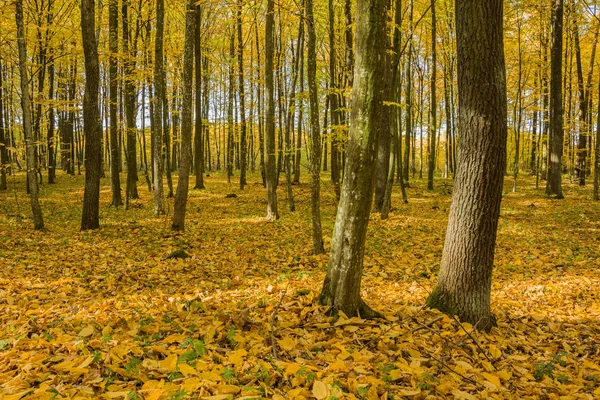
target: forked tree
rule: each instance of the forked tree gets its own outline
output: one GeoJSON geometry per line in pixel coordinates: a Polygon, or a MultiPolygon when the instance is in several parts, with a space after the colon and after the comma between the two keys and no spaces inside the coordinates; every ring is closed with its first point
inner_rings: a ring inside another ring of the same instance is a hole
{"type": "Polygon", "coordinates": [[[335,225],[329,262],[327,273],[319,299],[320,304],[332,307],[333,312],[343,311],[349,317],[360,315],[363,319],[379,315],[362,300],[360,293],[366,234],[373,197],[375,173],[373,166],[377,157],[377,146],[383,105],[384,63],[385,52],[386,18],[386,0],[357,0],[356,19],[356,55],[351,106],[351,117],[343,184],[335,225]]]}
{"type": "Polygon", "coordinates": [[[44,225],[42,213],[38,198],[38,184],[35,167],[35,160],[34,141],[32,129],[31,105],[29,95],[29,90],[27,64],[27,54],[23,13],[23,0],[17,0],[16,5],[16,12],[15,16],[17,28],[18,49],[21,96],[21,101],[23,116],[23,132],[26,149],[27,179],[29,190],[30,201],[34,223],[34,229],[38,230],[43,229],[44,225]]]}
{"type": "Polygon", "coordinates": [[[429,306],[458,317],[482,330],[490,330],[496,323],[490,308],[491,280],[506,158],[507,124],[507,103],[503,35],[503,0],[456,0],[456,33],[459,107],[458,129],[461,133],[454,189],[440,271],[436,286],[427,300],[429,306]]]}

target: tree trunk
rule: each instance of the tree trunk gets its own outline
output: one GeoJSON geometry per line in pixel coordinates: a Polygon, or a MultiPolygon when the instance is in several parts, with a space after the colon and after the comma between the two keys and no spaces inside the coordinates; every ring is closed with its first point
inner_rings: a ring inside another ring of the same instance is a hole
{"type": "MultiPolygon", "coordinates": [[[[313,254],[320,254],[324,252],[320,210],[320,179],[321,157],[321,143],[319,119],[318,97],[316,79],[316,43],[315,22],[313,12],[313,0],[306,0],[306,18],[308,39],[307,42],[307,73],[309,92],[310,120],[311,132],[310,130],[311,146],[311,202],[313,254]]],[[[331,96],[330,101],[334,98],[331,96]]]]}
{"type": "Polygon", "coordinates": [[[357,0],[356,37],[356,58],[351,106],[351,118],[343,187],[336,220],[328,269],[319,300],[321,304],[332,307],[333,312],[342,311],[349,317],[360,316],[364,318],[378,316],[362,299],[360,291],[366,235],[373,195],[375,172],[373,166],[377,157],[377,145],[383,105],[383,98],[385,43],[382,39],[386,33],[386,0],[357,0]]]}
{"type": "Polygon", "coordinates": [[[5,102],[4,95],[4,73],[2,63],[2,58],[0,58],[0,190],[7,190],[7,184],[6,173],[9,166],[7,148],[7,136],[4,121],[4,106],[5,102]]]}
{"type": "Polygon", "coordinates": [[[437,26],[436,17],[436,0],[431,0],[432,26],[431,36],[432,38],[432,45],[431,74],[431,83],[430,87],[431,95],[431,102],[430,106],[431,110],[431,123],[428,137],[429,143],[428,178],[427,190],[434,190],[434,176],[436,164],[436,148],[437,126],[437,103],[436,92],[437,70],[437,35],[436,30],[437,26]]]}
{"type": "Polygon", "coordinates": [[[117,56],[119,51],[118,46],[118,0],[110,0],[109,5],[109,49],[110,53],[109,62],[109,128],[110,141],[109,143],[111,156],[110,159],[111,187],[112,197],[111,206],[118,207],[123,204],[121,194],[119,170],[119,160],[118,153],[119,149],[118,136],[117,106],[118,74],[117,56]]]}
{"type": "Polygon", "coordinates": [[[507,105],[503,39],[503,0],[463,0],[456,3],[456,32],[458,61],[459,119],[458,123],[461,136],[453,197],[438,282],[427,301],[429,306],[458,317],[482,330],[489,330],[495,325],[495,318],[490,310],[491,281],[504,171],[506,165],[507,105]]]}
{"type": "Polygon", "coordinates": [[[153,156],[154,173],[153,177],[154,181],[154,211],[155,215],[160,215],[165,212],[164,201],[163,176],[163,160],[162,156],[163,152],[163,103],[165,89],[164,84],[163,36],[164,34],[164,0],[157,0],[156,5],[156,25],[154,71],[154,84],[155,88],[154,93],[154,130],[153,135],[154,139],[153,156]]]}
{"type": "Polygon", "coordinates": [[[195,115],[194,152],[194,157],[195,189],[204,189],[204,145],[203,132],[202,109],[202,70],[201,33],[201,27],[202,11],[201,6],[197,5],[195,12],[196,23],[195,24],[194,47],[195,69],[195,115]]]}
{"type": "Polygon", "coordinates": [[[136,162],[136,133],[137,129],[136,122],[136,104],[135,69],[134,60],[136,55],[136,51],[130,49],[131,41],[131,35],[129,27],[128,6],[129,0],[123,0],[122,7],[122,24],[123,30],[122,34],[123,40],[123,53],[125,54],[124,65],[125,82],[124,87],[124,102],[126,126],[127,181],[126,184],[126,196],[125,201],[128,206],[131,199],[138,199],[138,195],[136,182],[138,181],[136,162]]]}
{"type": "Polygon", "coordinates": [[[600,83],[598,86],[598,108],[597,117],[596,134],[594,150],[594,179],[593,200],[597,201],[600,200],[599,194],[600,174],[599,167],[600,169],[600,83]]]}
{"type": "Polygon", "coordinates": [[[94,0],[82,0],[81,7],[81,18],[82,40],[84,50],[85,68],[85,90],[83,106],[84,131],[85,139],[85,181],[83,211],[81,226],[81,230],[99,229],[99,206],[101,167],[101,151],[102,129],[100,121],[98,98],[100,81],[97,40],[95,34],[95,13],[94,0]]]}
{"type": "Polygon", "coordinates": [[[185,224],[185,217],[189,186],[189,176],[191,164],[192,150],[192,96],[195,35],[195,31],[199,29],[194,8],[195,8],[193,0],[188,0],[185,27],[184,57],[183,64],[183,100],[181,120],[182,120],[181,135],[181,148],[178,183],[174,203],[174,211],[171,229],[177,231],[183,231],[185,224]]]}
{"type": "Polygon", "coordinates": [[[265,38],[265,86],[267,95],[266,110],[266,129],[264,142],[265,160],[265,178],[268,202],[267,211],[267,219],[275,220],[279,218],[277,205],[276,180],[275,136],[275,113],[273,68],[274,54],[274,0],[267,0],[267,6],[265,38]]]}
{"type": "MultiPolygon", "coordinates": [[[[409,0],[409,22],[408,31],[410,36],[408,39],[408,51],[406,65],[406,92],[405,96],[406,102],[406,124],[405,122],[406,130],[404,148],[404,159],[403,176],[407,186],[409,184],[409,165],[411,153],[411,139],[413,131],[413,104],[412,93],[413,87],[412,62],[413,40],[412,42],[413,20],[413,0],[409,0]]],[[[414,160],[413,162],[413,177],[414,175],[414,160]]],[[[414,159],[414,151],[413,153],[413,161],[414,159]]]]}
{"type": "Polygon", "coordinates": [[[56,164],[55,139],[54,135],[55,131],[55,108],[53,104],[54,99],[55,81],[55,68],[53,55],[50,55],[50,63],[48,67],[49,77],[49,85],[48,100],[49,100],[47,137],[48,165],[48,184],[54,184],[56,179],[56,164]]]}
{"type": "Polygon", "coordinates": [[[243,0],[238,0],[236,20],[238,45],[238,70],[239,86],[238,90],[239,96],[240,118],[240,190],[244,190],[246,184],[247,154],[246,119],[244,80],[244,68],[243,70],[244,58],[243,50],[244,44],[242,34],[242,12],[243,0]]]}
{"type": "Polygon", "coordinates": [[[331,156],[331,180],[333,184],[336,196],[339,201],[340,197],[340,182],[339,151],[339,141],[341,134],[340,126],[338,94],[337,87],[336,59],[335,38],[335,18],[333,0],[328,0],[329,24],[329,45],[330,49],[329,70],[330,77],[329,98],[330,111],[331,115],[330,120],[331,125],[330,130],[331,156]]]}
{"type": "Polygon", "coordinates": [[[546,194],[550,196],[554,196],[558,199],[563,199],[562,186],[562,158],[564,137],[563,122],[562,73],[563,28],[563,0],[553,0],[553,26],[551,56],[550,108],[550,142],[549,146],[550,156],[550,167],[548,170],[548,184],[546,190],[546,194]]]}

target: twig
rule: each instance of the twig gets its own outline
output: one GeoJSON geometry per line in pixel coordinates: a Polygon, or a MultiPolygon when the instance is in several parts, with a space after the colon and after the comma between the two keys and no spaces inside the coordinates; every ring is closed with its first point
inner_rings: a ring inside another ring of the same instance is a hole
{"type": "MultiPolygon", "coordinates": [[[[494,369],[498,370],[494,363],[483,349],[478,342],[464,327],[460,322],[455,315],[453,315],[453,319],[457,322],[464,332],[470,337],[481,352],[494,368],[494,369]]],[[[481,319],[475,324],[475,328],[478,325],[481,320],[481,319]]]]}
{"type": "Polygon", "coordinates": [[[467,377],[456,371],[450,367],[440,359],[437,358],[432,355],[429,355],[429,358],[430,357],[439,363],[450,371],[454,373],[464,379],[476,385],[477,385],[477,382],[472,379],[467,377]]]}
{"type": "Polygon", "coordinates": [[[425,329],[430,327],[430,326],[443,319],[443,316],[439,316],[435,318],[424,324],[420,324],[420,326],[413,329],[412,328],[412,333],[414,333],[422,329],[425,329]]]}
{"type": "Polygon", "coordinates": [[[272,351],[274,359],[276,360],[278,359],[275,341],[275,335],[274,330],[275,320],[277,316],[278,312],[286,293],[289,286],[290,281],[288,279],[288,283],[285,290],[281,291],[279,296],[279,300],[273,312],[271,317],[270,328],[271,337],[272,351]]]}

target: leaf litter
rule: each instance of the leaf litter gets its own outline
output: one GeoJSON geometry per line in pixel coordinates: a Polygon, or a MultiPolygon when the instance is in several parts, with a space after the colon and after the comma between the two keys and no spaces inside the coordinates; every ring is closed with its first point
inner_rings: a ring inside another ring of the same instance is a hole
{"type": "MultiPolygon", "coordinates": [[[[506,398],[591,399],[600,397],[600,233],[600,210],[578,186],[567,186],[565,201],[547,200],[527,186],[522,193],[504,195],[497,247],[491,305],[500,325],[489,334],[478,332],[471,326],[422,306],[436,279],[451,196],[423,191],[421,182],[412,182],[409,205],[399,205],[386,222],[373,215],[369,224],[362,297],[387,317],[383,320],[365,320],[343,316],[334,322],[316,302],[327,262],[327,255],[310,256],[309,185],[294,186],[299,212],[288,213],[281,193],[281,221],[264,221],[265,198],[261,185],[250,185],[235,198],[223,197],[236,189],[215,173],[207,181],[208,190],[191,192],[185,234],[174,234],[168,231],[170,216],[153,217],[150,195],[144,189],[129,211],[105,207],[111,202],[108,181],[103,181],[100,231],[78,233],[82,177],[62,177],[58,185],[42,190],[42,203],[50,227],[42,232],[31,231],[24,195],[15,203],[13,190],[0,195],[0,263],[3,273],[0,284],[0,399],[102,398],[107,399],[174,399],[197,398],[217,400],[233,398],[318,399],[454,398],[463,399],[506,398]]],[[[326,186],[322,206],[326,247],[329,243],[336,208],[331,189],[326,186]]]]}

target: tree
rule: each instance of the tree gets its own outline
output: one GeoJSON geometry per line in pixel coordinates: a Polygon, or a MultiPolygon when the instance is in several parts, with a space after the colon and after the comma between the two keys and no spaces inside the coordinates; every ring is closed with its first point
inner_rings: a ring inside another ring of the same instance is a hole
{"type": "Polygon", "coordinates": [[[437,27],[436,14],[436,0],[431,0],[432,30],[431,29],[432,48],[431,71],[431,83],[430,88],[431,102],[430,106],[431,110],[431,123],[428,137],[429,141],[428,177],[427,190],[434,190],[434,175],[436,163],[437,125],[437,101],[436,94],[437,72],[437,35],[436,31],[437,27]]]}
{"type": "Polygon", "coordinates": [[[118,128],[117,113],[118,67],[117,63],[118,43],[118,0],[110,0],[109,5],[109,48],[110,52],[109,65],[109,114],[110,156],[111,187],[112,195],[112,206],[118,207],[122,205],[119,169],[119,157],[118,128]]]}
{"type": "Polygon", "coordinates": [[[135,65],[134,57],[136,52],[135,45],[131,46],[131,33],[129,27],[129,15],[128,10],[129,0],[123,0],[122,5],[122,29],[124,61],[125,84],[124,85],[124,102],[126,126],[126,142],[127,156],[126,160],[127,164],[126,200],[126,206],[128,206],[131,199],[135,199],[139,197],[137,191],[137,183],[138,178],[136,164],[136,133],[137,129],[136,122],[136,90],[134,77],[135,65]]]}
{"type": "Polygon", "coordinates": [[[83,111],[85,143],[85,181],[83,211],[81,226],[81,230],[95,229],[99,228],[99,206],[102,148],[101,149],[102,131],[100,120],[98,99],[100,79],[97,42],[95,32],[95,0],[81,0],[81,25],[85,64],[85,74],[86,78],[83,111]]]}
{"type": "Polygon", "coordinates": [[[454,190],[442,260],[437,284],[427,300],[427,305],[449,314],[455,315],[483,330],[490,330],[495,323],[495,318],[490,310],[491,281],[503,179],[506,163],[507,119],[507,103],[503,35],[503,1],[456,0],[456,27],[459,104],[458,128],[461,133],[454,190]]]}
{"type": "Polygon", "coordinates": [[[195,113],[194,154],[195,189],[204,189],[204,141],[203,132],[202,109],[202,62],[201,39],[202,8],[197,4],[195,12],[196,16],[195,34],[194,38],[195,42],[194,47],[195,69],[195,113]]]}
{"type": "Polygon", "coordinates": [[[563,0],[553,0],[553,25],[551,55],[550,103],[550,141],[549,145],[550,157],[550,161],[546,191],[546,195],[554,196],[558,199],[563,199],[562,186],[562,165],[564,134],[563,125],[562,71],[563,39],[563,0]]]}
{"type": "Polygon", "coordinates": [[[165,96],[165,87],[163,53],[164,17],[164,0],[157,0],[156,5],[156,23],[154,83],[155,87],[154,94],[154,130],[153,134],[154,140],[153,155],[152,155],[154,170],[154,200],[155,204],[154,211],[156,215],[164,214],[164,207],[163,170],[162,150],[163,146],[163,100],[165,96]]]}
{"type": "Polygon", "coordinates": [[[7,188],[6,172],[8,168],[8,161],[7,146],[8,138],[6,132],[4,121],[4,108],[5,104],[4,93],[4,73],[2,64],[2,60],[0,57],[0,190],[6,190],[7,188]]]}
{"type": "Polygon", "coordinates": [[[267,95],[266,108],[266,129],[264,141],[265,161],[265,178],[268,202],[267,209],[267,219],[271,219],[275,220],[279,218],[277,203],[277,193],[275,147],[275,113],[273,67],[274,55],[274,0],[268,0],[265,29],[265,87],[267,95]]]}
{"type": "Polygon", "coordinates": [[[38,185],[35,166],[35,155],[31,119],[31,105],[29,95],[29,90],[27,66],[27,54],[25,36],[25,31],[23,17],[23,0],[17,0],[15,18],[16,19],[19,60],[20,83],[21,89],[21,102],[23,114],[23,132],[26,149],[27,179],[35,230],[43,229],[44,225],[42,213],[38,198],[38,185]]]}
{"type": "Polygon", "coordinates": [[[236,19],[238,46],[238,57],[239,101],[240,123],[240,190],[244,190],[246,183],[247,146],[246,127],[244,79],[244,71],[243,66],[244,62],[242,28],[242,0],[238,0],[236,19]]]}
{"type": "Polygon", "coordinates": [[[375,173],[374,164],[377,157],[377,147],[383,104],[384,65],[385,47],[386,9],[387,0],[357,0],[356,23],[356,55],[351,106],[351,120],[343,186],[336,219],[328,268],[327,273],[319,299],[320,304],[330,306],[334,312],[342,311],[349,317],[360,315],[363,319],[379,315],[361,299],[360,292],[366,234],[373,197],[375,173]]]}
{"type": "MultiPolygon", "coordinates": [[[[320,211],[320,180],[321,158],[321,142],[319,120],[319,116],[318,97],[316,79],[316,42],[315,23],[313,11],[313,0],[305,0],[305,9],[308,41],[307,42],[307,73],[309,92],[311,151],[311,161],[310,165],[311,173],[311,216],[312,226],[313,254],[320,254],[324,252],[320,211]]],[[[335,97],[330,97],[330,100],[335,97]]]]}
{"type": "MultiPolygon", "coordinates": [[[[181,151],[179,167],[179,176],[174,204],[174,212],[171,229],[178,231],[183,231],[185,224],[185,217],[189,186],[189,176],[191,164],[192,152],[192,107],[194,48],[195,43],[196,19],[195,9],[193,0],[188,0],[186,16],[183,70],[183,102],[181,120],[182,120],[181,139],[181,151]]],[[[195,118],[202,118],[198,114],[195,118]]]]}

